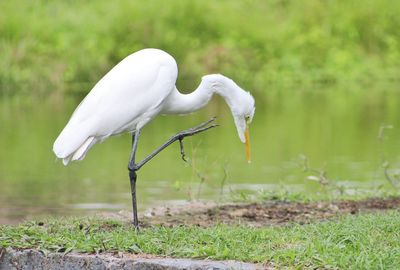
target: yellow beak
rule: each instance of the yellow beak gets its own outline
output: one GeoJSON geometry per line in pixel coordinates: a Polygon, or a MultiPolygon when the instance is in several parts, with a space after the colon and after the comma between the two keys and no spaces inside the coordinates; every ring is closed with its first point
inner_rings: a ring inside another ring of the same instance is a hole
{"type": "Polygon", "coordinates": [[[251,161],[251,156],[250,145],[250,141],[249,128],[247,125],[245,132],[245,144],[246,158],[249,164],[251,161]]]}

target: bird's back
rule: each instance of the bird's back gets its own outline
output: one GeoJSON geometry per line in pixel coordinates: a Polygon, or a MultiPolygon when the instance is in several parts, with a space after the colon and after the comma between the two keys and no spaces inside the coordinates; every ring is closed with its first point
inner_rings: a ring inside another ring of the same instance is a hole
{"type": "Polygon", "coordinates": [[[177,75],[177,66],[175,61],[168,53],[155,49],[145,49],[132,54],[121,61],[99,81],[79,105],[66,126],[54,143],[53,150],[57,156],[68,163],[69,159],[81,159],[93,144],[112,135],[141,128],[159,112],[162,103],[175,87],[177,75]],[[79,154],[74,157],[74,152],[79,154]]]}

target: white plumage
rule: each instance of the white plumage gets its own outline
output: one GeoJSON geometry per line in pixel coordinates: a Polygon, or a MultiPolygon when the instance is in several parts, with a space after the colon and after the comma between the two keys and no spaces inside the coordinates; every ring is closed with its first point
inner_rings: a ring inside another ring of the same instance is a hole
{"type": "Polygon", "coordinates": [[[185,95],[180,93],[175,86],[178,73],[177,65],[173,57],[161,50],[155,49],[144,49],[128,56],[107,73],[93,88],[76,109],[71,118],[54,143],[53,150],[57,157],[62,159],[65,166],[72,160],[80,160],[84,158],[90,148],[95,144],[107,138],[112,135],[139,130],[158,114],[163,113],[188,113],[200,109],[208,103],[214,93],[221,95],[226,101],[233,114],[241,141],[246,142],[246,125],[251,122],[254,114],[254,99],[249,93],[243,90],[227,77],[217,74],[204,76],[200,85],[193,93],[185,95]]]}

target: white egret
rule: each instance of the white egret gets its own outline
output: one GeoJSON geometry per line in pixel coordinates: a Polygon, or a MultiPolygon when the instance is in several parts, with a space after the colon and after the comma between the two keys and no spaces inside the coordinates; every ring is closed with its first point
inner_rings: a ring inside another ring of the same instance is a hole
{"type": "Polygon", "coordinates": [[[164,51],[157,49],[143,49],[128,56],[108,72],[92,89],[75,110],[67,124],[54,143],[53,150],[57,157],[62,159],[65,165],[74,160],[82,160],[93,145],[111,136],[125,132],[131,132],[133,145],[128,166],[131,184],[134,226],[138,226],[136,203],[136,171],[163,149],[176,140],[180,140],[181,152],[183,156],[183,148],[182,141],[184,137],[190,136],[215,126],[209,126],[213,119],[191,129],[179,133],[139,163],[135,163],[135,154],[141,129],[158,114],[184,114],[199,110],[209,102],[214,93],[222,96],[231,110],[240,140],[245,144],[247,161],[250,161],[249,135],[248,125],[252,120],[255,110],[254,99],[249,92],[243,90],[232,80],[220,74],[214,74],[203,76],[200,84],[196,90],[189,94],[183,94],[178,91],[175,85],[178,73],[177,64],[173,57],[164,51]]]}

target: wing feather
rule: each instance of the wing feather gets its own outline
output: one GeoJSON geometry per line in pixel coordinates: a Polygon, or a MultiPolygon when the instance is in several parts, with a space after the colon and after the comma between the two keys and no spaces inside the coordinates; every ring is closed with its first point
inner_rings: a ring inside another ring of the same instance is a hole
{"type": "MultiPolygon", "coordinates": [[[[94,87],[76,109],[68,123],[54,143],[53,150],[60,159],[75,153],[89,137],[96,137],[102,139],[112,135],[127,131],[133,131],[137,126],[141,127],[158,114],[162,103],[174,88],[177,76],[177,68],[175,60],[168,54],[162,51],[154,49],[146,49],[133,54],[125,58],[104,76],[94,87]]],[[[79,149],[85,153],[85,149],[79,149]]]]}

